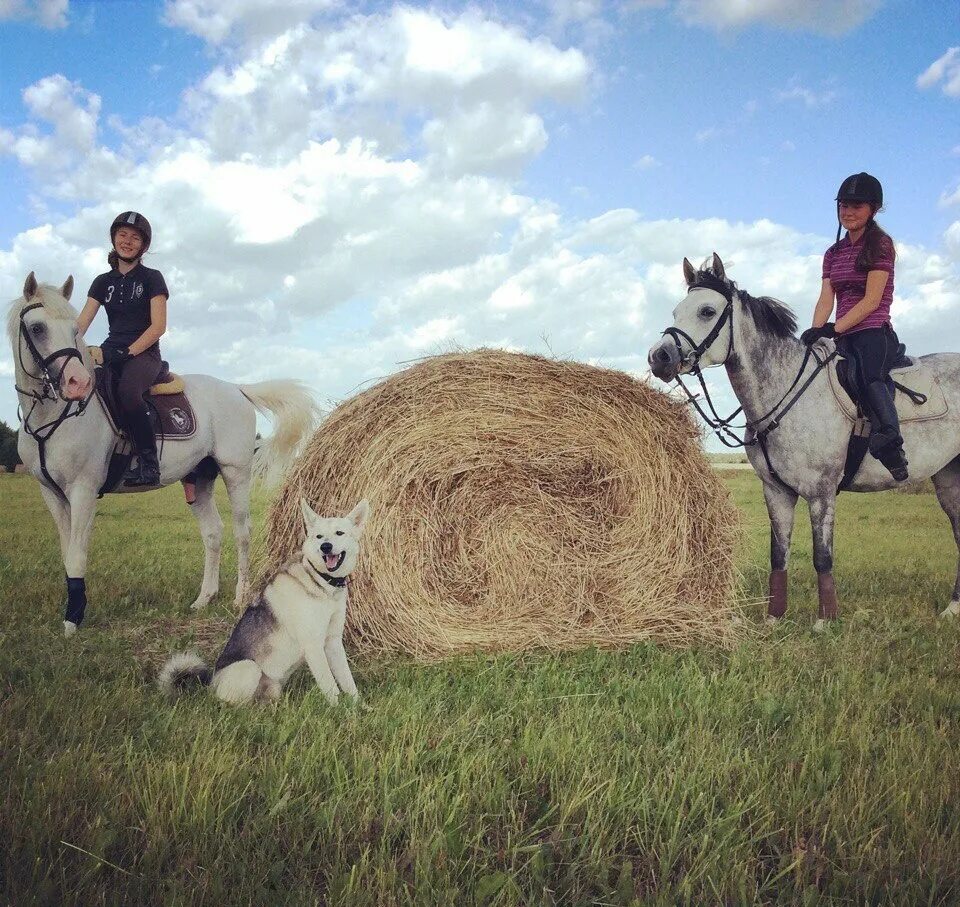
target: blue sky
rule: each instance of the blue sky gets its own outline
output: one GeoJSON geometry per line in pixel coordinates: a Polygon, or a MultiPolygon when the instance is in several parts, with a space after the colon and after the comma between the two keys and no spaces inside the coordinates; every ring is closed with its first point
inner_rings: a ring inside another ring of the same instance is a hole
{"type": "MultiPolygon", "coordinates": [[[[82,294],[102,265],[111,214],[133,206],[150,216],[157,236],[151,261],[171,283],[170,332],[163,349],[178,371],[207,371],[232,380],[303,376],[331,403],[414,358],[457,346],[495,345],[556,354],[645,374],[645,353],[682,293],[680,260],[719,252],[743,288],[782,297],[808,322],[819,284],[819,260],[835,229],[833,197],[843,177],[864,168],[882,179],[888,207],[880,219],[898,242],[896,325],[914,352],[960,347],[960,8],[954,1],[879,0],[549,0],[526,4],[360,4],[327,0],[174,0],[164,3],[83,0],[0,0],[0,292],[14,299],[28,270],[56,284],[72,271],[82,294]]],[[[12,359],[8,348],[0,352],[0,419],[15,421],[12,359]]],[[[106,326],[97,321],[88,336],[98,341],[106,326]]]]}

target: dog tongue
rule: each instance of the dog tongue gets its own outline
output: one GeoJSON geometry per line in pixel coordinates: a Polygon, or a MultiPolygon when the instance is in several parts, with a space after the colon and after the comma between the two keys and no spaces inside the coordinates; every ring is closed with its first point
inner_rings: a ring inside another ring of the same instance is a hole
{"type": "Polygon", "coordinates": [[[338,561],[339,555],[332,554],[324,555],[325,562],[329,570],[330,569],[334,569],[336,566],[338,561]]]}

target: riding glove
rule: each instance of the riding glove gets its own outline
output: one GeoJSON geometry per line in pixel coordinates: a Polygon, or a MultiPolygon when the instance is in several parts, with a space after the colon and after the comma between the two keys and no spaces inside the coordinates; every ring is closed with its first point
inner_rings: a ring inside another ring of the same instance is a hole
{"type": "Polygon", "coordinates": [[[807,329],[801,334],[800,339],[805,345],[809,345],[822,338],[833,338],[836,336],[834,322],[828,322],[820,327],[812,327],[807,329]]]}
{"type": "Polygon", "coordinates": [[[105,346],[101,348],[104,366],[117,366],[121,365],[131,358],[131,355],[128,347],[111,347],[105,346]]]}

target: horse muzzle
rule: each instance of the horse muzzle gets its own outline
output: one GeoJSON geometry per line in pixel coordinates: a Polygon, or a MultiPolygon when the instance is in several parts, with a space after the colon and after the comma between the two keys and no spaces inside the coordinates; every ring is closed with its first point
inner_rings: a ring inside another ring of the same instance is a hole
{"type": "Polygon", "coordinates": [[[85,399],[88,395],[92,386],[92,377],[86,367],[78,360],[70,358],[64,366],[60,379],[60,391],[63,398],[70,401],[85,399]]]}
{"type": "Polygon", "coordinates": [[[648,364],[653,374],[659,379],[666,382],[671,382],[676,378],[680,370],[682,363],[676,344],[672,339],[665,338],[653,346],[648,353],[648,364]]]}

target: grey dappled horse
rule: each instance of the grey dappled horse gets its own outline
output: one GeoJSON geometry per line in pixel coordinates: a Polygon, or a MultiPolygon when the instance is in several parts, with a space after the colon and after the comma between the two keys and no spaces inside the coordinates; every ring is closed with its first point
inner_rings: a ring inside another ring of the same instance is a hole
{"type": "MultiPolygon", "coordinates": [[[[673,311],[674,324],[650,350],[647,358],[654,375],[667,382],[700,368],[723,365],[747,423],[745,438],[748,459],[761,480],[771,525],[771,564],[768,613],[771,620],[781,617],[786,611],[789,549],[798,494],[808,501],[812,526],[814,563],[818,578],[819,609],[816,629],[838,614],[833,576],[833,534],[837,489],[842,476],[852,427],[829,386],[826,370],[816,365],[834,351],[833,341],[823,340],[806,360],[806,348],[795,335],[796,317],[783,303],[769,297],[753,298],[726,277],[721,259],[714,253],[711,265],[696,271],[685,258],[682,265],[689,292],[673,311]],[[785,408],[810,377],[814,378],[786,412],[785,408]]],[[[943,417],[930,421],[908,422],[900,426],[912,481],[932,477],[939,503],[948,516],[960,549],[960,353],[938,353],[917,358],[938,377],[949,408],[943,417]]],[[[879,461],[867,455],[849,490],[868,492],[894,488],[897,483],[879,461]]],[[[960,561],[952,598],[941,615],[956,616],[960,611],[960,561]]]]}
{"type": "MultiPolygon", "coordinates": [[[[68,601],[63,630],[68,637],[76,631],[86,606],[85,574],[88,548],[98,499],[118,438],[95,393],[92,363],[86,345],[77,346],[76,312],[68,302],[73,288],[72,276],[59,288],[37,282],[32,272],[25,281],[23,296],[11,302],[7,323],[22,417],[17,450],[29,470],[40,482],[41,494],[57,525],[67,581],[68,601]]],[[[237,605],[243,600],[249,580],[250,490],[254,474],[274,478],[287,466],[316,418],[315,402],[300,382],[286,380],[236,385],[205,375],[183,375],[185,389],[196,416],[197,430],[191,438],[166,441],[160,463],[162,485],[180,481],[208,456],[215,461],[224,480],[232,512],[238,554],[237,605]],[[274,417],[275,433],[255,451],[257,410],[274,417]]],[[[198,521],[205,550],[203,584],[191,608],[203,608],[218,592],[223,524],[212,493],[217,472],[197,477],[195,500],[191,507],[198,521]]],[[[150,489],[126,488],[130,492],[150,489]]]]}

